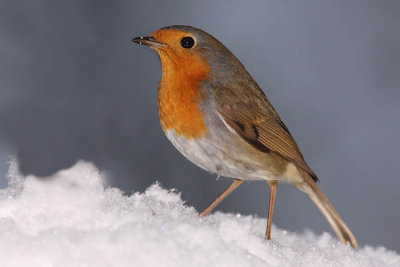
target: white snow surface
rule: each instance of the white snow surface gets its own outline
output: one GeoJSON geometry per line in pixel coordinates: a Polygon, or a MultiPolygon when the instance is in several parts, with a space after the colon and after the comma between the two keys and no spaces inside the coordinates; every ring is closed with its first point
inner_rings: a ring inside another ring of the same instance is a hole
{"type": "Polygon", "coordinates": [[[173,190],[166,190],[156,183],[152,185],[143,193],[136,192],[131,195],[125,195],[118,189],[105,186],[105,179],[93,164],[81,161],[69,169],[63,170],[50,177],[44,179],[31,176],[24,177],[19,173],[17,164],[12,161],[8,175],[8,187],[0,191],[0,266],[7,266],[400,266],[400,255],[383,247],[374,247],[366,246],[356,250],[341,244],[329,234],[316,235],[309,231],[302,233],[292,233],[273,227],[273,239],[269,241],[264,239],[266,220],[252,216],[243,216],[218,212],[204,218],[199,218],[198,212],[192,207],[186,206],[179,193],[173,190]]]}

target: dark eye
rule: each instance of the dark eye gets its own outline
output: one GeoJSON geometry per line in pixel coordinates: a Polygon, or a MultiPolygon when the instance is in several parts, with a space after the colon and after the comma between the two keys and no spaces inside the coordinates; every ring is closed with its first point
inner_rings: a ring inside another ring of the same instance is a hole
{"type": "Polygon", "coordinates": [[[192,48],[193,47],[195,42],[193,38],[191,37],[183,37],[180,42],[182,47],[188,49],[188,48],[192,48]]]}

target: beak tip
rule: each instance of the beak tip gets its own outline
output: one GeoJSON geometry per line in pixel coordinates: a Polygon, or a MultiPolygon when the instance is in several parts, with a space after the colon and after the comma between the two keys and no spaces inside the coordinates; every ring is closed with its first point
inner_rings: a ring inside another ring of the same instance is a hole
{"type": "Polygon", "coordinates": [[[142,37],[144,36],[139,36],[141,37],[135,37],[131,39],[131,43],[132,42],[136,43],[141,44],[141,40],[145,39],[142,37]]]}

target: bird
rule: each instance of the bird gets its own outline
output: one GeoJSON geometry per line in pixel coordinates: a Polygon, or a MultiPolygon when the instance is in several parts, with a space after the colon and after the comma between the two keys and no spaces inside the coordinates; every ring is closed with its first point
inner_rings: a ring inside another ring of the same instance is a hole
{"type": "Polygon", "coordinates": [[[149,47],[157,52],[161,63],[162,72],[158,90],[158,110],[161,126],[166,136],[179,152],[196,165],[212,173],[233,179],[232,184],[227,188],[205,209],[200,213],[201,217],[207,215],[224,199],[245,181],[265,180],[270,189],[267,223],[265,238],[270,240],[273,213],[278,182],[287,182],[306,193],[327,220],[341,242],[357,248],[357,240],[317,184],[318,178],[305,161],[298,145],[265,94],[243,65],[227,47],[210,34],[195,27],[183,25],[173,25],[158,29],[146,37],[142,36],[133,38],[132,42],[149,47]]]}

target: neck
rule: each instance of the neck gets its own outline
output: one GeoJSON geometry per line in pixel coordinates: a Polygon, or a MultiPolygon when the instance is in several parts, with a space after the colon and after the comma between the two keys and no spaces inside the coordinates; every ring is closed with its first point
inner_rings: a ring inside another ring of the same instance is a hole
{"type": "Polygon", "coordinates": [[[193,56],[190,61],[186,60],[179,60],[179,58],[160,53],[160,58],[162,65],[162,76],[159,87],[158,94],[158,99],[159,115],[162,127],[164,131],[173,130],[179,135],[184,136],[189,139],[201,137],[207,131],[204,123],[203,116],[199,109],[198,104],[203,98],[203,95],[199,89],[202,81],[207,79],[209,68],[207,64],[203,63],[200,59],[193,56]]]}

